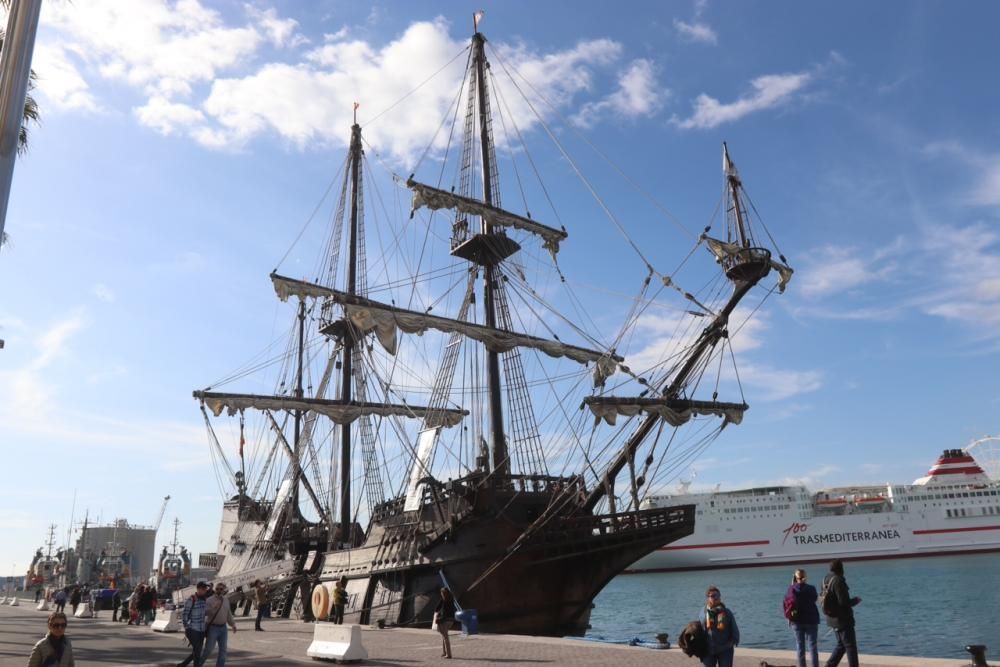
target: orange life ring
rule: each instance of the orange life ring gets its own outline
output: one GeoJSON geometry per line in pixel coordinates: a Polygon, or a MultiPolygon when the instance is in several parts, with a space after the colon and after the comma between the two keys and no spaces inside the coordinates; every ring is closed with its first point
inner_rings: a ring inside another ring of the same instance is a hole
{"type": "Polygon", "coordinates": [[[311,598],[312,609],[315,616],[320,619],[325,619],[329,616],[330,604],[330,599],[329,592],[323,584],[318,584],[313,590],[311,598]]]}

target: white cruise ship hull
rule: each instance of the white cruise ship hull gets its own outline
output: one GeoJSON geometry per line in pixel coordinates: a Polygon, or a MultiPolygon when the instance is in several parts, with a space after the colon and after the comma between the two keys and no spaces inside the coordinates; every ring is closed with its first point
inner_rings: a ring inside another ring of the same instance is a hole
{"type": "Polygon", "coordinates": [[[654,506],[694,502],[697,508],[695,532],[691,536],[664,546],[633,564],[628,572],[670,571],[799,564],[830,561],[835,558],[846,560],[880,559],[1000,551],[1000,483],[991,481],[973,461],[970,467],[966,458],[946,457],[959,451],[951,450],[931,470],[931,474],[910,485],[840,489],[812,494],[803,487],[769,487],[730,492],[679,495],[654,498],[647,503],[654,506]]]}

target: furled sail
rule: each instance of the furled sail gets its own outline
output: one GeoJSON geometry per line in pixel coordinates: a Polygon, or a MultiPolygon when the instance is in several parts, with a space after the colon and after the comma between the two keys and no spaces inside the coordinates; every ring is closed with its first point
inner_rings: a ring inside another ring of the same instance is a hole
{"type": "Polygon", "coordinates": [[[271,278],[279,298],[286,301],[289,296],[328,298],[343,306],[352,323],[363,332],[374,331],[383,347],[392,355],[396,352],[396,328],[408,333],[422,333],[430,328],[447,333],[458,333],[483,343],[492,351],[505,352],[517,347],[526,347],[539,350],[554,358],[565,357],[581,363],[595,363],[594,378],[595,386],[603,386],[605,380],[612,375],[623,358],[606,352],[586,349],[556,341],[400,308],[375,301],[339,290],[289,278],[272,273],[271,278]]]}
{"type": "Polygon", "coordinates": [[[407,185],[413,192],[412,207],[413,211],[423,206],[433,210],[444,208],[452,209],[468,214],[479,216],[489,224],[520,229],[537,235],[543,239],[544,246],[553,256],[559,251],[559,243],[568,237],[567,232],[546,226],[529,219],[490,205],[476,199],[459,195],[417,182],[409,178],[407,185]]]}
{"type": "Polygon", "coordinates": [[[728,423],[740,424],[749,405],[742,403],[734,403],[692,400],[675,398],[628,398],[606,397],[588,397],[583,400],[597,418],[602,419],[610,425],[615,425],[618,415],[631,417],[643,413],[659,416],[672,426],[679,426],[687,422],[695,415],[713,415],[721,417],[728,423]]]}
{"type": "MultiPolygon", "coordinates": [[[[716,256],[717,260],[721,262],[726,257],[737,256],[746,249],[737,244],[725,242],[706,235],[702,237],[708,245],[710,251],[716,256]]],[[[780,293],[784,292],[786,286],[791,280],[794,270],[790,267],[773,259],[769,259],[769,263],[772,269],[776,270],[779,274],[778,289],[780,293]]]]}
{"type": "Polygon", "coordinates": [[[219,416],[224,410],[231,416],[247,408],[262,410],[296,410],[309,411],[326,416],[338,424],[352,423],[360,417],[369,415],[411,417],[424,419],[427,425],[452,427],[460,423],[464,417],[469,415],[468,411],[456,409],[431,409],[426,407],[403,404],[352,402],[322,399],[195,391],[192,395],[204,403],[215,416],[219,416]]]}

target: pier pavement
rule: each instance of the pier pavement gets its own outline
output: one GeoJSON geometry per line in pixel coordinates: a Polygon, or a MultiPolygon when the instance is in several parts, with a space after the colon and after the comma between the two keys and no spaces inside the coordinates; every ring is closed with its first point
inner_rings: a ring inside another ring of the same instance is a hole
{"type": "MultiPolygon", "coordinates": [[[[440,637],[430,630],[402,629],[364,629],[363,640],[370,658],[362,664],[374,667],[415,667],[433,665],[452,667],[494,665],[634,667],[701,667],[696,659],[687,657],[677,649],[657,650],[577,640],[506,635],[452,635],[453,660],[440,658],[440,637]]],[[[177,665],[187,654],[187,646],[181,633],[154,633],[148,627],[111,623],[111,611],[102,611],[96,619],[69,619],[67,635],[72,641],[77,667],[93,667],[111,665],[150,666],[177,665]]],[[[228,666],[276,667],[301,664],[325,664],[307,657],[306,650],[312,640],[312,626],[301,621],[268,619],[264,632],[253,632],[253,617],[237,618],[238,632],[229,637],[228,666]]],[[[48,612],[37,611],[29,599],[22,599],[19,607],[0,606],[0,667],[24,667],[34,644],[45,635],[48,612]]],[[[861,655],[861,667],[966,667],[968,660],[861,655]]],[[[792,667],[796,664],[793,652],[738,648],[734,667],[760,667],[762,660],[777,667],[792,667]]]]}

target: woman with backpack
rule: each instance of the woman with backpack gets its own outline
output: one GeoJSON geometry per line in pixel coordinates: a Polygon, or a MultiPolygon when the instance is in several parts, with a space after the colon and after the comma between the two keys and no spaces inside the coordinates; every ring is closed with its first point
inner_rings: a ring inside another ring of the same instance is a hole
{"type": "Polygon", "coordinates": [[[795,634],[798,667],[807,667],[806,656],[807,646],[810,656],[809,667],[819,667],[817,639],[819,620],[819,611],[816,604],[818,596],[816,588],[806,582],[807,578],[806,571],[797,568],[794,573],[792,582],[786,592],[783,605],[784,609],[784,614],[795,634]]]}
{"type": "Polygon", "coordinates": [[[718,587],[712,586],[706,590],[706,604],[704,614],[704,628],[707,641],[706,654],[701,659],[704,667],[733,667],[735,647],[739,644],[740,634],[735,618],[731,610],[725,606],[721,599],[721,595],[718,587]]]}

